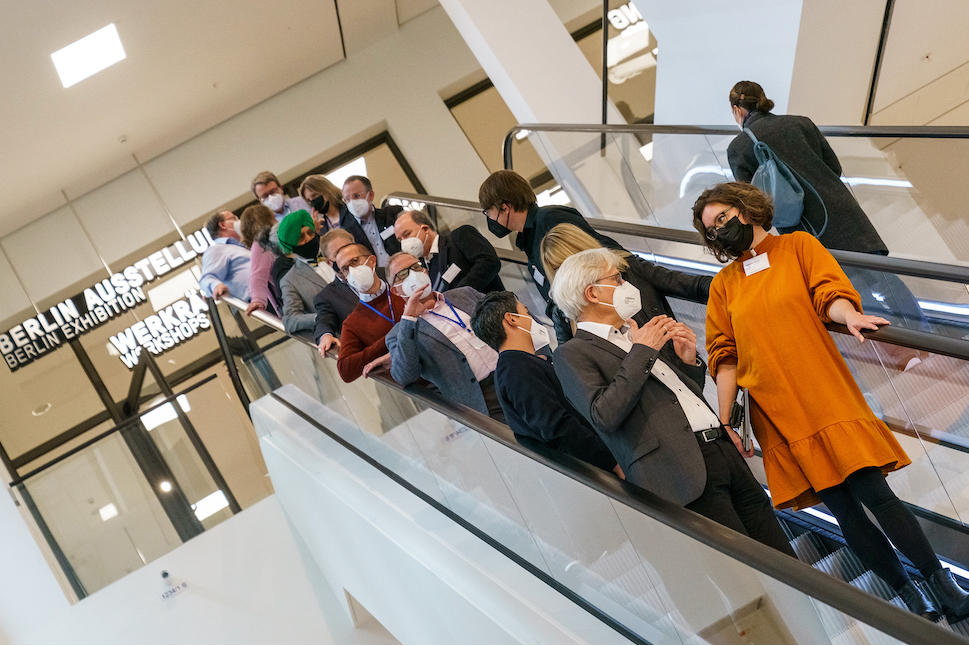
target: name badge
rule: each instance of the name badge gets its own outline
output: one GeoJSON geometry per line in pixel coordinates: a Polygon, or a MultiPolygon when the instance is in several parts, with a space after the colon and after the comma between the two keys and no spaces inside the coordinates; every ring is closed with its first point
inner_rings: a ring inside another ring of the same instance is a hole
{"type": "Polygon", "coordinates": [[[455,264],[457,263],[452,263],[445,272],[441,276],[443,281],[449,283],[460,273],[461,269],[455,264]]]}
{"type": "Polygon", "coordinates": [[[769,268],[770,266],[768,259],[767,254],[763,253],[764,254],[756,255],[743,262],[743,267],[746,275],[749,276],[769,268]]]}
{"type": "Polygon", "coordinates": [[[533,270],[533,278],[539,286],[543,286],[545,281],[544,277],[536,266],[533,270]]]}
{"type": "Polygon", "coordinates": [[[394,235],[394,229],[392,225],[386,228],[380,233],[380,237],[384,240],[387,240],[394,235]]]}

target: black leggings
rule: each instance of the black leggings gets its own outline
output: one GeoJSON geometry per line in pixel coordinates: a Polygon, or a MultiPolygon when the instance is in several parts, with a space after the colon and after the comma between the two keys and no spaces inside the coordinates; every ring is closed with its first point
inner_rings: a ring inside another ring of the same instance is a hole
{"type": "Polygon", "coordinates": [[[896,590],[904,586],[909,579],[889,540],[927,577],[942,567],[917,520],[892,491],[878,468],[865,468],[852,474],[841,484],[818,492],[819,497],[837,519],[847,544],[865,565],[896,590]],[[869,509],[883,529],[884,533],[870,519],[861,505],[869,509]]]}

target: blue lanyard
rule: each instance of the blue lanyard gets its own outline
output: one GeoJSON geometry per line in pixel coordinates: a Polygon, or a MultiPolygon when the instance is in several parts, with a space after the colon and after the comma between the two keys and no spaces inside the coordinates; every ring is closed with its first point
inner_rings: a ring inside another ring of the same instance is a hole
{"type": "Polygon", "coordinates": [[[361,300],[360,304],[366,307],[385,320],[394,325],[395,321],[391,298],[390,295],[390,289],[388,285],[386,288],[388,307],[391,315],[390,318],[372,306],[368,303],[361,300]]]}
{"type": "Polygon", "coordinates": [[[428,313],[439,317],[454,323],[464,330],[467,330],[467,326],[461,319],[457,312],[448,300],[445,298],[445,302],[451,310],[455,318],[453,319],[445,315],[439,314],[437,312],[429,311],[428,313]]]}

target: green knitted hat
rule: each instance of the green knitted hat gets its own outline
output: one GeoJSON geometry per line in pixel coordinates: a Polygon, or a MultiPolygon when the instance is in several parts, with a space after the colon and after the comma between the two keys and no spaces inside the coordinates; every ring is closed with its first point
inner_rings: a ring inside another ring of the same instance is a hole
{"type": "Polygon", "coordinates": [[[303,227],[308,227],[312,230],[315,230],[315,224],[310,214],[305,210],[299,210],[286,215],[278,225],[278,234],[279,246],[284,253],[292,253],[295,246],[298,245],[301,233],[303,227]]]}

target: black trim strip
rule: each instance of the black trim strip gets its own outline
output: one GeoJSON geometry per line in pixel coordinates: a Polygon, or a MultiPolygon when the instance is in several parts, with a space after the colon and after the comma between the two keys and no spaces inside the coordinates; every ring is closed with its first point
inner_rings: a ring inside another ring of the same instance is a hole
{"type": "Polygon", "coordinates": [[[889,35],[895,2],[895,0],[886,0],[886,3],[876,52],[865,110],[863,117],[863,124],[867,126],[870,122],[872,114],[874,102],[876,97],[880,74],[889,35]]]}
{"type": "Polygon", "coordinates": [[[339,4],[338,0],[334,0],[334,7],[337,20],[338,31],[340,36],[341,48],[344,61],[347,59],[347,55],[345,43],[345,39],[344,34],[342,28],[342,23],[339,8],[339,4]]]}
{"type": "Polygon", "coordinates": [[[237,396],[243,404],[246,414],[251,418],[249,410],[251,403],[243,385],[229,345],[227,336],[221,321],[221,316],[218,310],[217,304],[213,298],[207,296],[208,312],[212,320],[212,327],[217,337],[218,344],[223,356],[227,371],[237,396]]]}
{"type": "Polygon", "coordinates": [[[271,397],[320,431],[328,437],[379,471],[394,482],[414,495],[509,559],[584,610],[610,628],[635,644],[650,644],[645,639],[615,619],[606,614],[569,588],[547,574],[512,550],[454,512],[369,455],[345,440],[275,392],[271,392],[271,397]]]}

